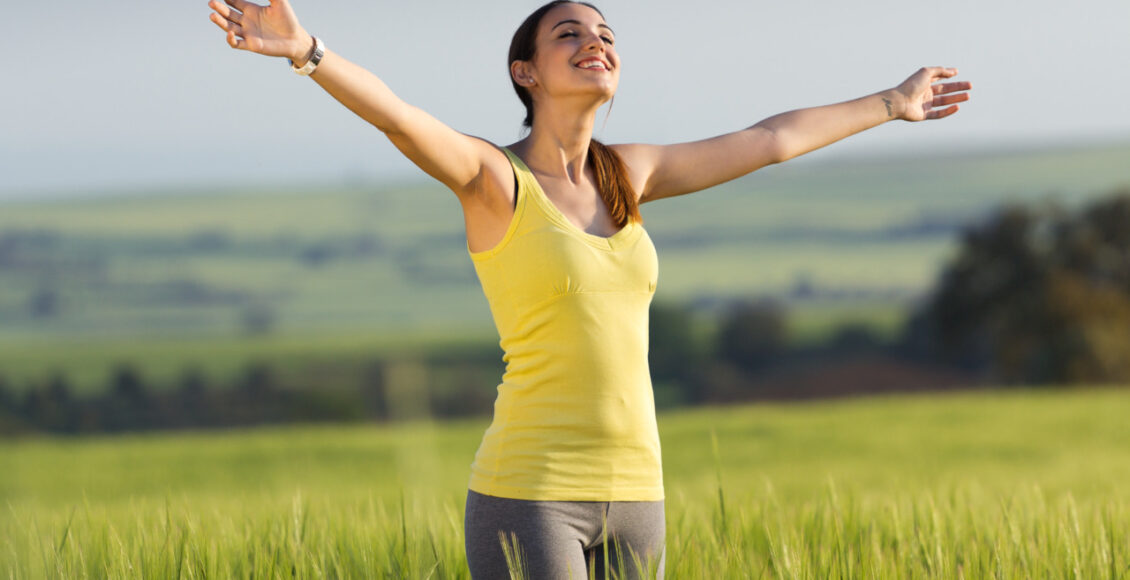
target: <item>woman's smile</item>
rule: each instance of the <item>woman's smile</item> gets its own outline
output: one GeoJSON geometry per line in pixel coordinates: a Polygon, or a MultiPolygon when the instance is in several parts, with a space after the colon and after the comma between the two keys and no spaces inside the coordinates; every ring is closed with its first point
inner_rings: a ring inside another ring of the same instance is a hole
{"type": "Polygon", "coordinates": [[[584,59],[574,65],[575,67],[587,70],[610,71],[611,69],[609,64],[599,57],[593,56],[584,59]]]}

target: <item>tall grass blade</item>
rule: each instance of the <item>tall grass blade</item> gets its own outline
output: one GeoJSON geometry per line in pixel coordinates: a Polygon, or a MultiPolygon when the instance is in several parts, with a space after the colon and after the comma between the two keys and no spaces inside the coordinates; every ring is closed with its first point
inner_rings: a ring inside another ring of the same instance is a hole
{"type": "Polygon", "coordinates": [[[61,557],[63,549],[66,545],[70,534],[70,530],[77,510],[77,505],[72,507],[70,515],[68,518],[67,523],[57,544],[55,551],[57,557],[61,557]]]}
{"type": "Polygon", "coordinates": [[[715,469],[717,493],[721,527],[722,538],[728,538],[729,531],[722,479],[722,466],[717,436],[715,430],[711,428],[711,436],[712,450],[715,469]]]}
{"type": "Polygon", "coordinates": [[[511,580],[527,580],[526,561],[518,540],[516,533],[511,533],[509,539],[504,531],[499,531],[499,537],[505,559],[509,572],[511,580]]]}

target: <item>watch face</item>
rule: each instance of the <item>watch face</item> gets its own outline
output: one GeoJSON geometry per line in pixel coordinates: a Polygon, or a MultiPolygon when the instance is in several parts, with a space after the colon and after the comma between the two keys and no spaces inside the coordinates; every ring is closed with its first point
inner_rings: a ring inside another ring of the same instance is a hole
{"type": "Polygon", "coordinates": [[[302,76],[307,76],[313,72],[324,56],[324,45],[320,39],[314,37],[314,49],[310,58],[302,68],[295,67],[293,61],[289,61],[294,72],[302,76]]]}
{"type": "Polygon", "coordinates": [[[314,36],[315,44],[314,53],[311,58],[312,62],[316,65],[320,62],[324,55],[325,47],[322,41],[314,36]]]}

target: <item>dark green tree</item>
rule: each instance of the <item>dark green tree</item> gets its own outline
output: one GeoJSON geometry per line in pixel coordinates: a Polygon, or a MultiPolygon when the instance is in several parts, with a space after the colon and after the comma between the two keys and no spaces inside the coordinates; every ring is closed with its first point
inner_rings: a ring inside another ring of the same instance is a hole
{"type": "Polygon", "coordinates": [[[723,315],[717,337],[717,355],[719,359],[748,372],[760,371],[778,362],[785,353],[787,344],[787,331],[785,311],[779,304],[770,301],[738,302],[723,315]]]}
{"type": "Polygon", "coordinates": [[[174,424],[186,426],[210,426],[216,422],[213,412],[211,396],[208,387],[207,378],[202,370],[196,366],[190,366],[183,371],[179,379],[175,396],[176,403],[170,411],[170,419],[174,424]]]}
{"type": "Polygon", "coordinates": [[[45,405],[44,414],[41,418],[41,425],[50,431],[66,433],[73,433],[77,430],[78,402],[72,397],[70,384],[65,374],[56,371],[51,377],[46,386],[44,399],[45,405]]]}
{"type": "Polygon", "coordinates": [[[131,363],[119,363],[112,372],[107,395],[104,402],[104,427],[111,431],[125,431],[142,430],[156,426],[153,415],[153,401],[149,394],[148,389],[139,371],[131,363]]]}
{"type": "Polygon", "coordinates": [[[18,405],[7,380],[3,375],[0,375],[0,413],[11,413],[16,411],[18,405]]]}
{"type": "Polygon", "coordinates": [[[674,395],[677,400],[668,402],[674,404],[682,402],[697,403],[704,401],[701,350],[695,340],[694,315],[688,307],[653,302],[650,310],[649,325],[649,347],[648,358],[651,377],[658,393],[664,388],[675,389],[674,395]]]}
{"type": "Polygon", "coordinates": [[[1014,383],[1080,383],[1130,381],[1130,316],[1130,198],[1130,191],[1124,191],[1072,213],[1051,205],[1036,207],[1008,206],[965,233],[958,255],[945,269],[937,287],[914,321],[921,328],[928,328],[935,344],[950,356],[968,360],[983,360],[996,380],[1014,383]]]}

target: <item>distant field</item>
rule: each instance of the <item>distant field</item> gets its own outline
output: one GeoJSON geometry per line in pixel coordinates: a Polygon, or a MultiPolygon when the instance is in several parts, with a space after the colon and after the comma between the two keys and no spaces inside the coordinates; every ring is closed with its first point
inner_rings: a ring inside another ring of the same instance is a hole
{"type": "MultiPolygon", "coordinates": [[[[251,357],[293,356],[301,347],[318,354],[341,345],[345,351],[381,352],[385,347],[449,340],[494,341],[489,312],[466,253],[461,215],[453,197],[438,185],[315,191],[219,191],[123,196],[98,199],[0,204],[0,375],[22,384],[60,370],[87,387],[102,381],[116,360],[128,359],[163,377],[193,363],[222,374],[251,357]]],[[[1125,170],[1130,144],[1060,150],[994,153],[933,159],[891,158],[831,163],[795,162],[770,168],[709,191],[643,207],[646,224],[660,252],[661,268],[657,300],[714,307],[737,298],[774,295],[792,301],[796,340],[812,340],[844,321],[862,322],[889,333],[897,326],[907,305],[928,288],[953,250],[959,229],[1005,200],[1037,201],[1053,195],[1072,205],[1130,183],[1125,170]]]]}
{"type": "MultiPolygon", "coordinates": [[[[684,411],[660,415],[666,478],[668,535],[668,578],[857,578],[1130,578],[1130,391],[1122,390],[1023,391],[875,398],[813,404],[765,405],[684,411]]],[[[40,438],[0,442],[0,496],[6,516],[0,519],[0,576],[21,578],[148,577],[466,577],[462,546],[462,510],[469,464],[486,423],[470,422],[382,427],[305,427],[212,433],[72,439],[40,438]]]]}
{"type": "MultiPolygon", "coordinates": [[[[498,374],[503,369],[497,335],[492,327],[422,328],[412,332],[392,332],[328,331],[260,336],[192,337],[153,339],[122,337],[92,337],[56,338],[41,336],[0,336],[0,375],[16,393],[48,383],[56,374],[63,374],[77,396],[104,392],[119,365],[128,364],[145,379],[148,385],[160,390],[176,387],[187,371],[200,371],[213,384],[234,384],[252,364],[268,364],[285,385],[288,377],[309,376],[312,370],[332,365],[337,376],[358,378],[375,361],[406,358],[419,358],[454,349],[497,350],[498,374]]],[[[827,338],[831,331],[847,323],[872,328],[881,336],[894,336],[903,324],[904,313],[900,305],[846,302],[814,305],[793,309],[789,319],[789,332],[797,345],[817,343],[827,338]]],[[[698,342],[713,340],[716,320],[702,319],[698,342]]],[[[304,386],[314,388],[335,387],[330,378],[324,377],[304,386]]],[[[492,388],[497,376],[481,385],[484,389],[492,388]]]]}
{"type": "MultiPolygon", "coordinates": [[[[497,343],[497,337],[478,331],[430,331],[425,329],[409,336],[394,334],[328,333],[250,338],[243,337],[207,338],[192,337],[158,340],[127,339],[107,340],[86,339],[56,340],[37,338],[20,341],[0,341],[0,368],[17,391],[35,384],[43,384],[57,372],[63,372],[78,395],[101,393],[119,364],[128,364],[138,371],[151,385],[159,389],[173,388],[187,370],[201,371],[211,382],[230,384],[243,374],[251,363],[268,364],[279,376],[285,377],[296,371],[331,365],[341,374],[361,373],[365,366],[379,360],[402,357],[417,357],[425,353],[451,348],[477,347],[497,343]]],[[[324,380],[310,387],[334,387],[324,380]]]]}

